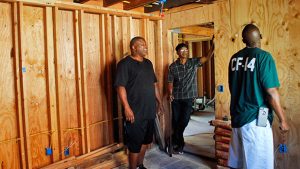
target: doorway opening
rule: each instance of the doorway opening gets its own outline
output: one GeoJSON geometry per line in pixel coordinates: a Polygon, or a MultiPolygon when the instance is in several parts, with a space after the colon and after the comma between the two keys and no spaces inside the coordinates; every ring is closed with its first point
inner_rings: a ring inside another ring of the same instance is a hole
{"type": "MultiPolygon", "coordinates": [[[[195,110],[192,114],[189,122],[184,132],[184,139],[185,143],[184,152],[195,155],[212,159],[215,159],[215,142],[213,137],[214,133],[214,127],[209,125],[209,121],[215,119],[215,72],[214,57],[213,57],[199,68],[198,67],[197,80],[198,98],[201,101],[197,103],[199,104],[194,103],[195,110]]],[[[177,28],[171,30],[172,34],[173,58],[174,62],[178,57],[176,53],[175,48],[179,43],[184,43],[188,45],[189,55],[190,58],[198,57],[207,56],[207,55],[212,44],[212,39],[214,31],[214,23],[208,23],[204,24],[185,27],[177,28]]]]}

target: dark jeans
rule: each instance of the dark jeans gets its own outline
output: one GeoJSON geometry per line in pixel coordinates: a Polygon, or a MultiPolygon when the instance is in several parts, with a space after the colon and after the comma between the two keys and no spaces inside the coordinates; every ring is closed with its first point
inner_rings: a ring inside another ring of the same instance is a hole
{"type": "Polygon", "coordinates": [[[172,103],[172,113],[173,111],[172,118],[173,136],[173,143],[174,147],[178,146],[179,148],[183,149],[184,145],[184,142],[183,133],[190,119],[190,116],[192,112],[192,109],[193,99],[180,99],[176,100],[173,100],[172,103]]]}

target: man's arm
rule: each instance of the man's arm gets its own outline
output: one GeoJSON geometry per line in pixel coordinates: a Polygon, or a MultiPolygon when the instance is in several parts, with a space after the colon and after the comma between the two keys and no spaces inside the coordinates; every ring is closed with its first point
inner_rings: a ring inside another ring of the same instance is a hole
{"type": "Polygon", "coordinates": [[[173,93],[173,83],[172,82],[168,82],[168,92],[170,101],[173,101],[174,98],[173,93]]]}
{"type": "Polygon", "coordinates": [[[127,94],[126,90],[124,86],[118,86],[117,88],[117,92],[121,101],[125,111],[126,121],[130,121],[132,124],[134,121],[134,114],[132,110],[129,105],[127,98],[127,94]]]}
{"type": "Polygon", "coordinates": [[[206,56],[200,57],[199,57],[201,65],[202,64],[203,64],[209,60],[211,60],[212,57],[214,53],[214,43],[212,43],[212,45],[208,53],[207,58],[206,56]]]}
{"type": "Polygon", "coordinates": [[[269,88],[267,89],[266,89],[268,96],[268,101],[270,105],[271,105],[279,119],[280,124],[280,128],[282,131],[286,131],[289,130],[289,126],[286,119],[284,111],[281,106],[280,101],[279,94],[277,88],[269,88]]]}
{"type": "Polygon", "coordinates": [[[158,84],[156,83],[154,83],[155,87],[155,92],[156,100],[158,104],[158,109],[157,113],[159,114],[163,113],[163,110],[161,96],[159,91],[158,84]]]}

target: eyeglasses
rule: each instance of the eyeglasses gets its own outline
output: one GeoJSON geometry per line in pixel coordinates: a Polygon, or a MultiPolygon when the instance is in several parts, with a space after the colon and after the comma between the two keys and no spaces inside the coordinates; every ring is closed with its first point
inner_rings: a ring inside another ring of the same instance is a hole
{"type": "Polygon", "coordinates": [[[184,48],[179,50],[181,52],[188,51],[188,49],[184,48]]]}

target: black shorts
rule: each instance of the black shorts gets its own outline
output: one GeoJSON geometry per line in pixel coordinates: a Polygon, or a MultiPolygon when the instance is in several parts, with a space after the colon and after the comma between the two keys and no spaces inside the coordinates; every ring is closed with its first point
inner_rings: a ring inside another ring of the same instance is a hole
{"type": "Polygon", "coordinates": [[[154,132],[154,119],[145,119],[143,120],[135,121],[134,123],[126,122],[125,123],[125,128],[124,126],[125,132],[125,142],[130,152],[135,153],[139,153],[143,144],[148,144],[152,143],[154,132]]]}

